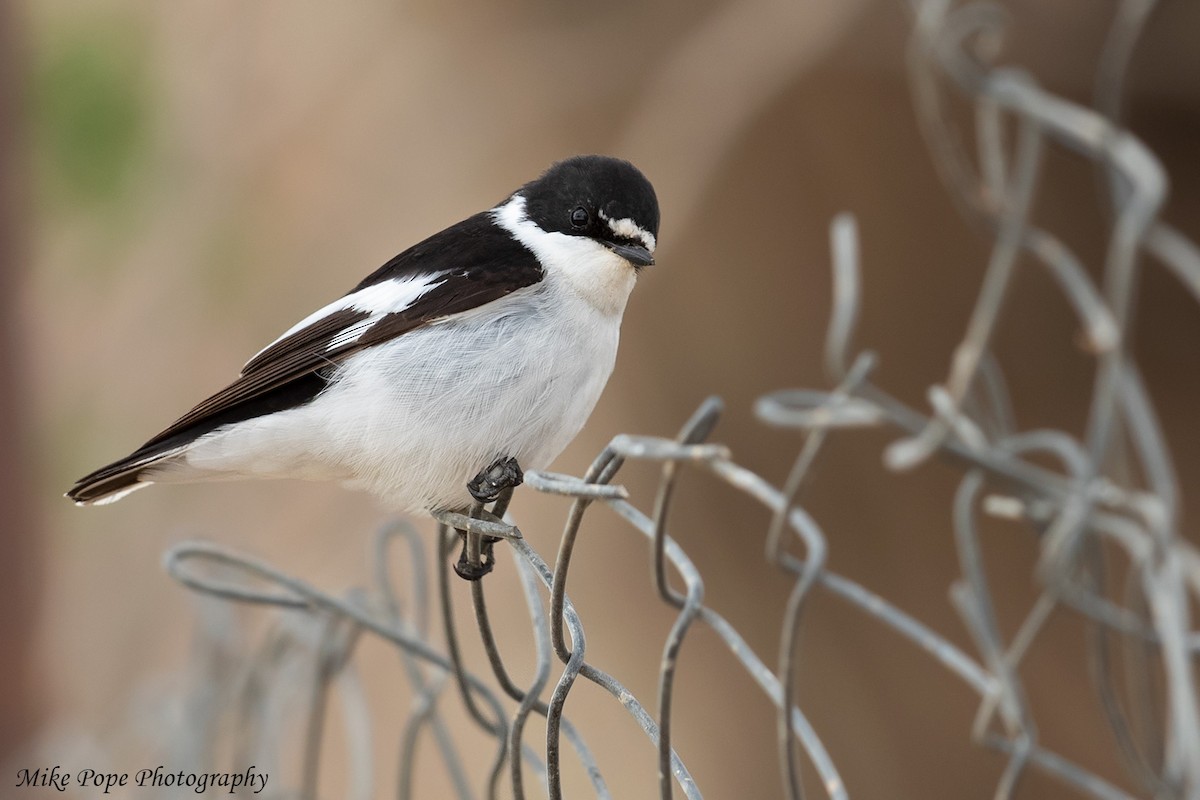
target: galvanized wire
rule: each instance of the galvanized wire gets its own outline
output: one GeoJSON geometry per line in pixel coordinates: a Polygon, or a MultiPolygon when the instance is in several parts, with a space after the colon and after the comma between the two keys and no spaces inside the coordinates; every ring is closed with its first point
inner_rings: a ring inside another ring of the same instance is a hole
{"type": "MultiPolygon", "coordinates": [[[[927,411],[910,408],[870,380],[878,356],[852,351],[861,289],[857,223],[846,213],[831,224],[835,295],[824,355],[833,390],[784,390],[762,397],[755,410],[764,424],[803,431],[806,438],[783,488],[776,488],[708,440],[723,406],[714,398],[703,403],[674,439],[621,435],[601,452],[583,477],[530,472],[528,489],[572,499],[556,558],[547,564],[505,514],[507,498],[464,514],[440,514],[432,587],[422,537],[405,526],[389,526],[376,540],[373,589],[337,596],[258,561],[211,544],[186,543],[167,553],[167,568],[185,586],[227,601],[290,609],[292,628],[257,660],[241,697],[245,727],[266,738],[279,730],[265,674],[283,669],[280,653],[308,653],[312,666],[300,796],[316,797],[327,702],[335,682],[357,747],[369,733],[369,712],[352,671],[355,642],[370,635],[395,645],[416,701],[397,733],[397,797],[411,798],[418,739],[427,732],[459,798],[476,796],[464,754],[440,709],[456,701],[494,746],[483,794],[525,798],[527,770],[550,799],[563,797],[561,736],[566,736],[597,797],[611,797],[601,766],[564,710],[580,678],[602,687],[626,709],[658,753],[660,797],[702,795],[672,743],[673,722],[684,713],[673,698],[682,645],[697,624],[710,627],[778,710],[777,736],[783,792],[802,798],[805,770],[811,770],[828,798],[848,798],[847,786],[814,726],[795,701],[800,622],[813,593],[829,593],[913,644],[980,696],[972,739],[1007,759],[994,796],[1013,797],[1027,771],[1036,769],[1086,797],[1127,798],[1126,792],[1049,749],[1039,738],[1037,712],[1025,689],[1025,657],[1054,613],[1073,612],[1088,629],[1090,673],[1132,784],[1151,797],[1200,798],[1200,714],[1195,677],[1200,638],[1189,615],[1200,598],[1200,552],[1179,531],[1180,490],[1160,423],[1129,347],[1139,274],[1151,262],[1165,267],[1200,301],[1200,248],[1158,219],[1168,180],[1156,156],[1117,120],[1122,78],[1153,1],[1121,2],[1098,72],[1094,110],[1052,95],[1026,73],[996,63],[1006,15],[996,3],[915,0],[908,66],[917,114],[939,173],[964,215],[992,234],[994,245],[962,340],[950,354],[946,381],[929,389],[927,411]],[[844,427],[885,426],[901,434],[883,453],[886,465],[903,471],[935,455],[963,467],[948,544],[956,549],[961,573],[950,594],[976,649],[972,656],[878,595],[827,568],[828,539],[800,502],[807,477],[826,443],[844,427]],[[706,600],[702,575],[670,532],[674,487],[686,470],[703,470],[760,504],[773,515],[763,538],[767,560],[795,580],[786,605],[774,670],[706,600]],[[619,680],[589,663],[584,622],[567,593],[582,522],[599,505],[650,543],[652,584],[677,616],[663,645],[654,715],[619,680]],[[1047,270],[1076,315],[1097,369],[1082,441],[1058,430],[1018,431],[1001,364],[991,347],[1010,287],[1027,260],[1047,270]],[[1032,209],[1041,184],[1043,154],[1050,147],[1066,147],[1097,164],[1101,202],[1113,211],[1107,253],[1098,282],[1059,238],[1037,226],[1032,209]],[[978,527],[982,514],[1023,521],[1037,538],[1039,594],[1013,638],[1006,641],[995,618],[996,590],[985,577],[986,543],[978,527]],[[489,578],[465,584],[449,577],[449,561],[460,540],[470,567],[487,565],[493,547],[509,552],[521,581],[535,647],[535,672],[522,681],[506,666],[490,619],[489,578]],[[647,514],[615,480],[629,460],[660,464],[658,487],[647,514]],[[465,663],[452,603],[467,591],[488,665],[465,663]],[[947,109],[954,97],[973,106],[975,156],[968,153],[947,109]],[[388,565],[406,563],[411,598],[401,603],[388,565]],[[533,713],[546,717],[546,740],[534,746],[524,734],[533,713]],[[1124,686],[1110,663],[1117,644],[1125,653],[1124,686]],[[1109,588],[1114,572],[1127,575],[1116,600],[1109,588]],[[392,557],[391,543],[406,540],[409,558],[392,557]]],[[[370,760],[358,758],[348,796],[373,796],[370,760]]]]}

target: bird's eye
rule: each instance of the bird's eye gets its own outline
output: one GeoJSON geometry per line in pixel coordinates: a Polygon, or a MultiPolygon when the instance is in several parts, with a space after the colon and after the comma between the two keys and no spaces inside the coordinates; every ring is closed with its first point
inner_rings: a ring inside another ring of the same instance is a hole
{"type": "Polygon", "coordinates": [[[582,228],[586,226],[590,220],[590,216],[588,212],[584,207],[580,206],[575,208],[571,214],[571,223],[573,227],[582,228]]]}

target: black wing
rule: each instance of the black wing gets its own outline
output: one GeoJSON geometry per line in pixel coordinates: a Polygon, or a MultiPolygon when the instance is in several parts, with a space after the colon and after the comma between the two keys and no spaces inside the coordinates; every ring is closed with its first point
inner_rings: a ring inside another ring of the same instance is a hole
{"type": "Polygon", "coordinates": [[[137,481],[137,473],[161,456],[220,426],[299,406],[312,400],[327,384],[321,372],[362,349],[391,339],[419,327],[481,306],[542,280],[543,272],[534,254],[493,223],[488,211],[462,221],[397,255],[305,326],[288,333],[252,358],[244,367],[239,378],[192,409],[129,456],[83,477],[67,494],[71,499],[84,503],[105,497],[137,481]],[[430,286],[412,302],[394,311],[342,305],[364,290],[418,279],[430,286]]]}

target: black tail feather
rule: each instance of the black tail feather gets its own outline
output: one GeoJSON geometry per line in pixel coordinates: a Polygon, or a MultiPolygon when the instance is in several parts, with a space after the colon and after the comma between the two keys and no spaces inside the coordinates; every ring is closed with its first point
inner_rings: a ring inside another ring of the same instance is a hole
{"type": "Polygon", "coordinates": [[[129,470],[108,476],[99,476],[98,472],[81,479],[66,493],[67,497],[79,505],[85,505],[92,504],[105,498],[121,492],[138,483],[141,472],[141,468],[134,468],[129,470]]]}
{"type": "Polygon", "coordinates": [[[128,490],[137,483],[144,482],[145,473],[165,458],[181,451],[198,438],[221,427],[252,418],[297,407],[309,402],[327,386],[327,380],[317,373],[309,373],[263,394],[220,411],[181,429],[177,429],[177,423],[147,442],[140,448],[128,456],[105,466],[79,479],[65,495],[81,506],[98,502],[128,490]]]}

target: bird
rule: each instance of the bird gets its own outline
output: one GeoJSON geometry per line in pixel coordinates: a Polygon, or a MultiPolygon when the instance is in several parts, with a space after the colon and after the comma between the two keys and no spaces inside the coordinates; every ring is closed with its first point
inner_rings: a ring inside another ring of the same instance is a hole
{"type": "Polygon", "coordinates": [[[152,484],[247,478],[293,478],[331,481],[378,496],[389,508],[409,513],[465,510],[520,482],[523,469],[545,469],[581,430],[602,393],[615,364],[622,316],[640,271],[653,264],[659,228],[659,205],[652,183],[628,160],[585,154],[560,161],[489,209],[468,217],[397,254],[339,298],[297,322],[246,362],[235,381],[201,402],[133,452],[79,479],[65,495],[79,506],[109,504],[152,484]]]}

